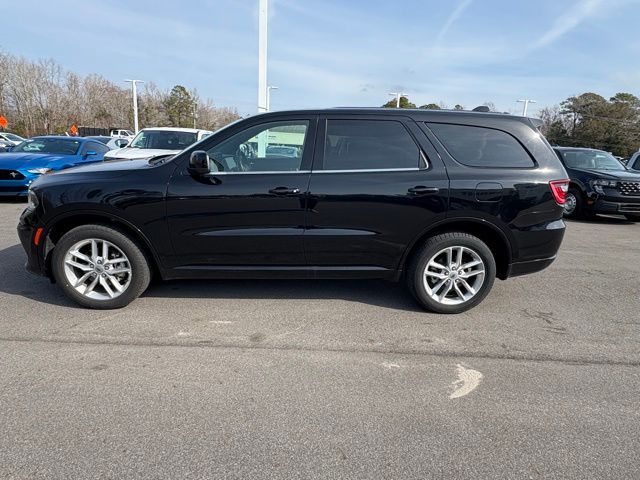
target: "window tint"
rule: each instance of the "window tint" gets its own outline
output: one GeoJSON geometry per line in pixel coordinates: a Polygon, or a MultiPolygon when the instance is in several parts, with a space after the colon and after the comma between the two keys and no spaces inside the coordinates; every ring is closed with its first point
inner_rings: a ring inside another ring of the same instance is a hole
{"type": "Polygon", "coordinates": [[[63,137],[59,138],[37,138],[27,140],[15,147],[12,152],[45,153],[50,153],[68,155],[76,155],[80,144],[79,141],[63,137]]]}
{"type": "Polygon", "coordinates": [[[420,159],[420,153],[417,145],[401,122],[394,121],[362,120],[327,120],[323,166],[325,170],[395,169],[400,168],[418,168],[420,159]]]}
{"type": "Polygon", "coordinates": [[[498,130],[480,127],[448,124],[429,123],[428,125],[454,159],[464,165],[476,167],[497,167],[502,168],[506,167],[517,168],[532,167],[534,163],[529,155],[518,141],[508,133],[498,130]]]}
{"type": "Polygon", "coordinates": [[[562,154],[566,168],[574,169],[609,170],[625,171],[625,168],[617,159],[608,153],[604,152],[582,150],[577,150],[573,151],[563,151],[562,154]]]}
{"type": "Polygon", "coordinates": [[[209,165],[212,172],[220,171],[225,172],[266,172],[295,171],[300,170],[304,151],[305,141],[310,121],[300,120],[301,121],[273,122],[258,125],[242,131],[221,142],[207,151],[209,158],[209,165]]]}
{"type": "Polygon", "coordinates": [[[84,155],[89,151],[93,151],[97,153],[97,154],[104,153],[105,153],[110,150],[104,145],[100,143],[96,142],[87,142],[83,145],[80,155],[84,155]]]}

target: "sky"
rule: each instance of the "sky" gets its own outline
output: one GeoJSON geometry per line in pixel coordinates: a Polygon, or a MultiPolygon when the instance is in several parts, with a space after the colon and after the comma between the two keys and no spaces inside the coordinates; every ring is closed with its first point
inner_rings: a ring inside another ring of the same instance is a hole
{"type": "MultiPolygon", "coordinates": [[[[609,97],[622,90],[640,95],[640,38],[637,26],[640,19],[640,0],[396,0],[270,0],[268,84],[279,87],[271,96],[272,110],[342,106],[380,106],[390,98],[388,92],[403,91],[417,105],[442,102],[449,107],[459,104],[469,108],[492,101],[498,110],[516,113],[523,107],[515,101],[526,98],[538,101],[529,111],[558,103],[572,95],[590,91],[609,97]]],[[[0,0],[3,21],[0,39],[0,50],[31,59],[52,58],[66,69],[83,75],[96,73],[125,86],[124,79],[135,78],[152,81],[165,90],[176,84],[197,89],[201,97],[211,99],[216,106],[236,107],[242,115],[255,113],[257,101],[258,0],[73,0],[0,0]]]]}

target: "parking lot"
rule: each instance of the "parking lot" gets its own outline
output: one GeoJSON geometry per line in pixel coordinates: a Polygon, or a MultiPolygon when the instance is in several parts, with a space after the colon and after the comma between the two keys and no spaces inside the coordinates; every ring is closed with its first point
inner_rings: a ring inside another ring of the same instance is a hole
{"type": "Polygon", "coordinates": [[[23,270],[25,257],[15,231],[22,203],[1,203],[0,214],[0,478],[133,477],[247,478],[320,476],[326,478],[633,478],[640,469],[640,296],[640,226],[612,216],[570,224],[557,262],[539,274],[497,283],[488,299],[474,310],[458,316],[440,316],[423,312],[401,286],[379,281],[197,281],[157,283],[129,307],[116,311],[92,311],[75,307],[56,286],[23,270]]]}

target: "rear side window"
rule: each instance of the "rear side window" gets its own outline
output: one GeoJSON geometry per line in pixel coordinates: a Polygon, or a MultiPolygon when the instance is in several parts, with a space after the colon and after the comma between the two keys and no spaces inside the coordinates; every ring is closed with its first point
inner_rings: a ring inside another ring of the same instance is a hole
{"type": "Polygon", "coordinates": [[[455,160],[464,165],[475,167],[513,168],[526,168],[534,166],[533,160],[519,142],[511,135],[503,131],[488,128],[472,126],[448,124],[428,123],[429,127],[455,160]]]}
{"type": "Polygon", "coordinates": [[[357,170],[418,168],[420,160],[420,150],[413,139],[401,122],[382,120],[328,120],[325,140],[323,164],[324,170],[357,170]]]}

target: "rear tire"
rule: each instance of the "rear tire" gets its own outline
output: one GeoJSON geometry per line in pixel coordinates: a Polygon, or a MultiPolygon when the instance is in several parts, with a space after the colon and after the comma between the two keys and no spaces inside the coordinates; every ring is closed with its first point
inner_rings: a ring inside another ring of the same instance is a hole
{"type": "Polygon", "coordinates": [[[426,309],[433,312],[447,314],[457,314],[470,309],[481,303],[491,290],[496,276],[496,265],[494,256],[488,246],[480,239],[470,234],[459,232],[452,232],[438,235],[428,239],[420,250],[415,254],[410,262],[406,279],[410,290],[419,303],[426,309]]]}
{"type": "Polygon", "coordinates": [[[640,222],[640,214],[625,214],[626,219],[632,222],[640,222]]]}
{"type": "Polygon", "coordinates": [[[58,241],[53,251],[52,264],[52,271],[55,279],[67,296],[82,306],[97,309],[114,309],[124,307],[142,294],[149,285],[151,274],[147,259],[138,245],[123,232],[101,225],[85,225],[70,230],[58,241]]]}

